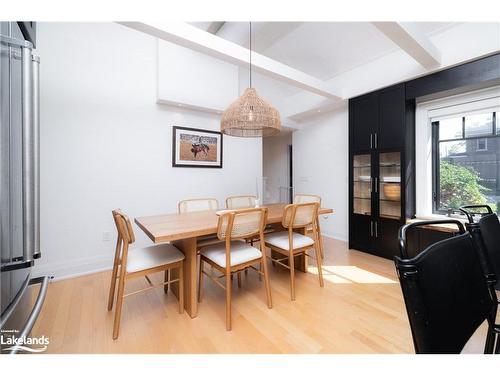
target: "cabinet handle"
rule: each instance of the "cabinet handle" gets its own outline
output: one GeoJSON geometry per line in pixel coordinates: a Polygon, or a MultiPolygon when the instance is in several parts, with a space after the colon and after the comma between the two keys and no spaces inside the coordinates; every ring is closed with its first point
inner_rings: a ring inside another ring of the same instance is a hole
{"type": "Polygon", "coordinates": [[[373,222],[371,219],[370,224],[370,233],[373,238],[373,222]]]}
{"type": "Polygon", "coordinates": [[[374,133],[374,148],[377,149],[378,147],[377,133],[374,133]]]}
{"type": "Polygon", "coordinates": [[[374,188],[375,193],[378,193],[378,179],[379,178],[375,177],[375,181],[374,188]]]}
{"type": "Polygon", "coordinates": [[[374,134],[370,133],[370,149],[374,148],[373,147],[373,135],[374,134]]]}
{"type": "Polygon", "coordinates": [[[379,238],[378,237],[378,223],[379,222],[375,221],[375,237],[379,238]]]}

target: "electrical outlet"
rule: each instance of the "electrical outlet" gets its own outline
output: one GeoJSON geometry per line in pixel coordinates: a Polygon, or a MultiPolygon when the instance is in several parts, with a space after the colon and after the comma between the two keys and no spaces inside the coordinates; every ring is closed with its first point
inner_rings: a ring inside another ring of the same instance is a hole
{"type": "Polygon", "coordinates": [[[108,231],[104,231],[102,234],[102,241],[107,242],[105,241],[110,241],[110,232],[108,231]]]}

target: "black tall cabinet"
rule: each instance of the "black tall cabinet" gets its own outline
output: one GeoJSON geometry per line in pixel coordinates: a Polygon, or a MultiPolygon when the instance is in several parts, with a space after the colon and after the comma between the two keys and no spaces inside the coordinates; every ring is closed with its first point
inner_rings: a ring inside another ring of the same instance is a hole
{"type": "Polygon", "coordinates": [[[400,226],[404,224],[406,218],[414,215],[414,173],[412,169],[414,165],[414,113],[413,101],[406,102],[405,91],[405,84],[400,84],[349,100],[349,172],[349,203],[350,207],[349,240],[350,248],[364,251],[391,259],[398,251],[397,234],[400,226]]]}

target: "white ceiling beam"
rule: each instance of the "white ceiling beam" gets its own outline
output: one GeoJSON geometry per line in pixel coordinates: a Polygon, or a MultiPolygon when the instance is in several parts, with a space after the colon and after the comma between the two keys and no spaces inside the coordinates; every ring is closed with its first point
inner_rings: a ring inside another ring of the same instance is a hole
{"type": "MultiPolygon", "coordinates": [[[[119,22],[120,24],[145,33],[163,40],[174,43],[181,46],[186,47],[198,52],[204,53],[239,66],[248,66],[249,62],[249,50],[245,48],[204,31],[185,23],[174,22],[162,24],[157,23],[119,22]]],[[[258,72],[294,86],[330,99],[339,99],[341,95],[340,90],[333,90],[324,82],[305,73],[257,53],[252,52],[252,69],[258,72]]]]}
{"type": "Polygon", "coordinates": [[[429,39],[429,38],[418,30],[418,25],[412,24],[407,24],[395,22],[372,22],[373,25],[390,39],[421,65],[427,69],[435,68],[441,64],[441,56],[440,52],[429,39]]]}
{"type": "Polygon", "coordinates": [[[210,22],[209,27],[208,25],[207,32],[208,32],[215,35],[216,34],[218,33],[220,29],[224,26],[225,22],[219,21],[213,21],[215,22],[210,22]]]}

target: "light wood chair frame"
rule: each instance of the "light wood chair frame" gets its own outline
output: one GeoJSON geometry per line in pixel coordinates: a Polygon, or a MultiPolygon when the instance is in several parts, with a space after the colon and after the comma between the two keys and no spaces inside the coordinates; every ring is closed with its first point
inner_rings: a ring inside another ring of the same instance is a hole
{"type": "Polygon", "coordinates": [[[111,279],[108,301],[108,311],[112,311],[117,281],[118,281],[118,289],[116,299],[116,303],[113,330],[113,339],[117,339],[119,335],[123,298],[158,287],[163,286],[166,294],[168,289],[168,285],[178,281],[179,289],[179,312],[181,315],[184,311],[184,291],[183,272],[184,260],[179,261],[133,272],[126,272],[129,246],[135,242],[135,235],[129,218],[121,210],[117,209],[112,211],[113,217],[118,233],[111,279]],[[124,295],[125,283],[128,280],[144,276],[150,286],[124,295]],[[148,275],[156,272],[164,272],[165,277],[164,282],[155,284],[152,283],[148,275]],[[169,271],[175,268],[179,269],[179,279],[169,280],[169,271]]]}
{"type": "MultiPolygon", "coordinates": [[[[320,254],[322,259],[324,259],[324,249],[323,238],[321,233],[321,229],[319,221],[319,217],[316,222],[318,235],[319,239],[319,244],[318,242],[320,254]]],[[[294,195],[294,203],[296,202],[296,198],[299,196],[303,196],[316,198],[321,208],[321,196],[313,194],[305,194],[299,193],[294,195]]],[[[305,228],[307,233],[311,233],[313,229],[309,228],[305,228]]]]}
{"type": "MultiPolygon", "coordinates": [[[[226,296],[226,330],[230,331],[232,327],[231,300],[232,275],[236,274],[240,276],[241,271],[252,269],[260,275],[264,277],[268,308],[272,309],[272,301],[268,271],[266,261],[266,256],[264,243],[264,230],[267,220],[267,208],[249,208],[229,211],[219,216],[217,233],[220,240],[225,242],[226,267],[222,267],[205,256],[201,253],[198,286],[198,300],[201,304],[203,293],[203,277],[207,277],[220,287],[225,290],[226,296]],[[235,266],[231,266],[231,241],[240,239],[244,239],[247,235],[243,236],[232,236],[233,226],[235,218],[238,214],[256,212],[262,213],[258,231],[254,234],[259,236],[260,242],[261,257],[235,266]],[[203,265],[204,261],[221,274],[219,275],[213,275],[205,271],[203,265]],[[225,232],[226,236],[221,236],[223,224],[227,217],[227,227],[225,232]],[[225,285],[220,280],[221,278],[225,278],[225,285]],[[260,270],[254,266],[260,264],[260,270]]],[[[240,277],[238,277],[238,281],[239,287],[241,281],[240,277]]]]}
{"type": "MultiPolygon", "coordinates": [[[[215,210],[218,210],[219,208],[219,204],[217,199],[215,198],[194,198],[190,199],[184,199],[178,202],[178,212],[182,214],[183,213],[185,213],[182,210],[182,206],[185,202],[196,201],[210,201],[213,203],[215,203],[215,210]]],[[[194,211],[189,211],[192,212],[196,212],[194,211]]]]}
{"type": "Polygon", "coordinates": [[[300,255],[309,257],[313,257],[306,252],[313,249],[315,253],[314,257],[316,261],[320,287],[324,286],[321,257],[319,253],[319,240],[317,226],[314,222],[318,220],[318,211],[320,207],[319,203],[315,202],[310,203],[292,204],[285,206],[282,222],[282,226],[288,231],[289,246],[289,250],[283,249],[275,246],[267,242],[264,244],[269,248],[279,254],[284,255],[284,257],[276,259],[271,256],[267,257],[275,264],[280,265],[290,270],[290,280],[291,300],[294,301],[296,299],[295,294],[295,269],[294,258],[300,255]],[[294,231],[302,229],[304,233],[312,223],[313,243],[313,244],[297,248],[293,248],[293,235],[294,231]],[[295,224],[294,225],[297,211],[300,207],[311,206],[309,205],[314,205],[312,219],[311,223],[295,224]],[[291,211],[289,215],[287,211],[291,211]]]}
{"type": "Polygon", "coordinates": [[[233,199],[238,198],[252,198],[257,201],[257,197],[254,195],[240,195],[238,196],[232,196],[226,197],[226,201],[225,199],[226,204],[226,208],[231,210],[236,209],[250,208],[254,208],[254,206],[243,207],[237,208],[230,207],[230,206],[229,202],[233,199]]]}
{"type": "MultiPolygon", "coordinates": [[[[226,209],[232,210],[236,209],[253,208],[253,206],[252,206],[237,208],[230,207],[230,200],[237,198],[252,198],[256,200],[257,200],[257,196],[253,195],[240,195],[236,196],[232,196],[226,197],[226,209]]],[[[253,246],[254,242],[260,241],[258,236],[254,236],[252,237],[245,238],[246,242],[253,246]]],[[[242,274],[238,273],[238,287],[241,287],[241,275],[242,274]]],[[[248,273],[248,269],[245,269],[245,275],[249,274],[248,273]]],[[[261,274],[259,274],[259,280],[261,280],[261,274]]]]}

